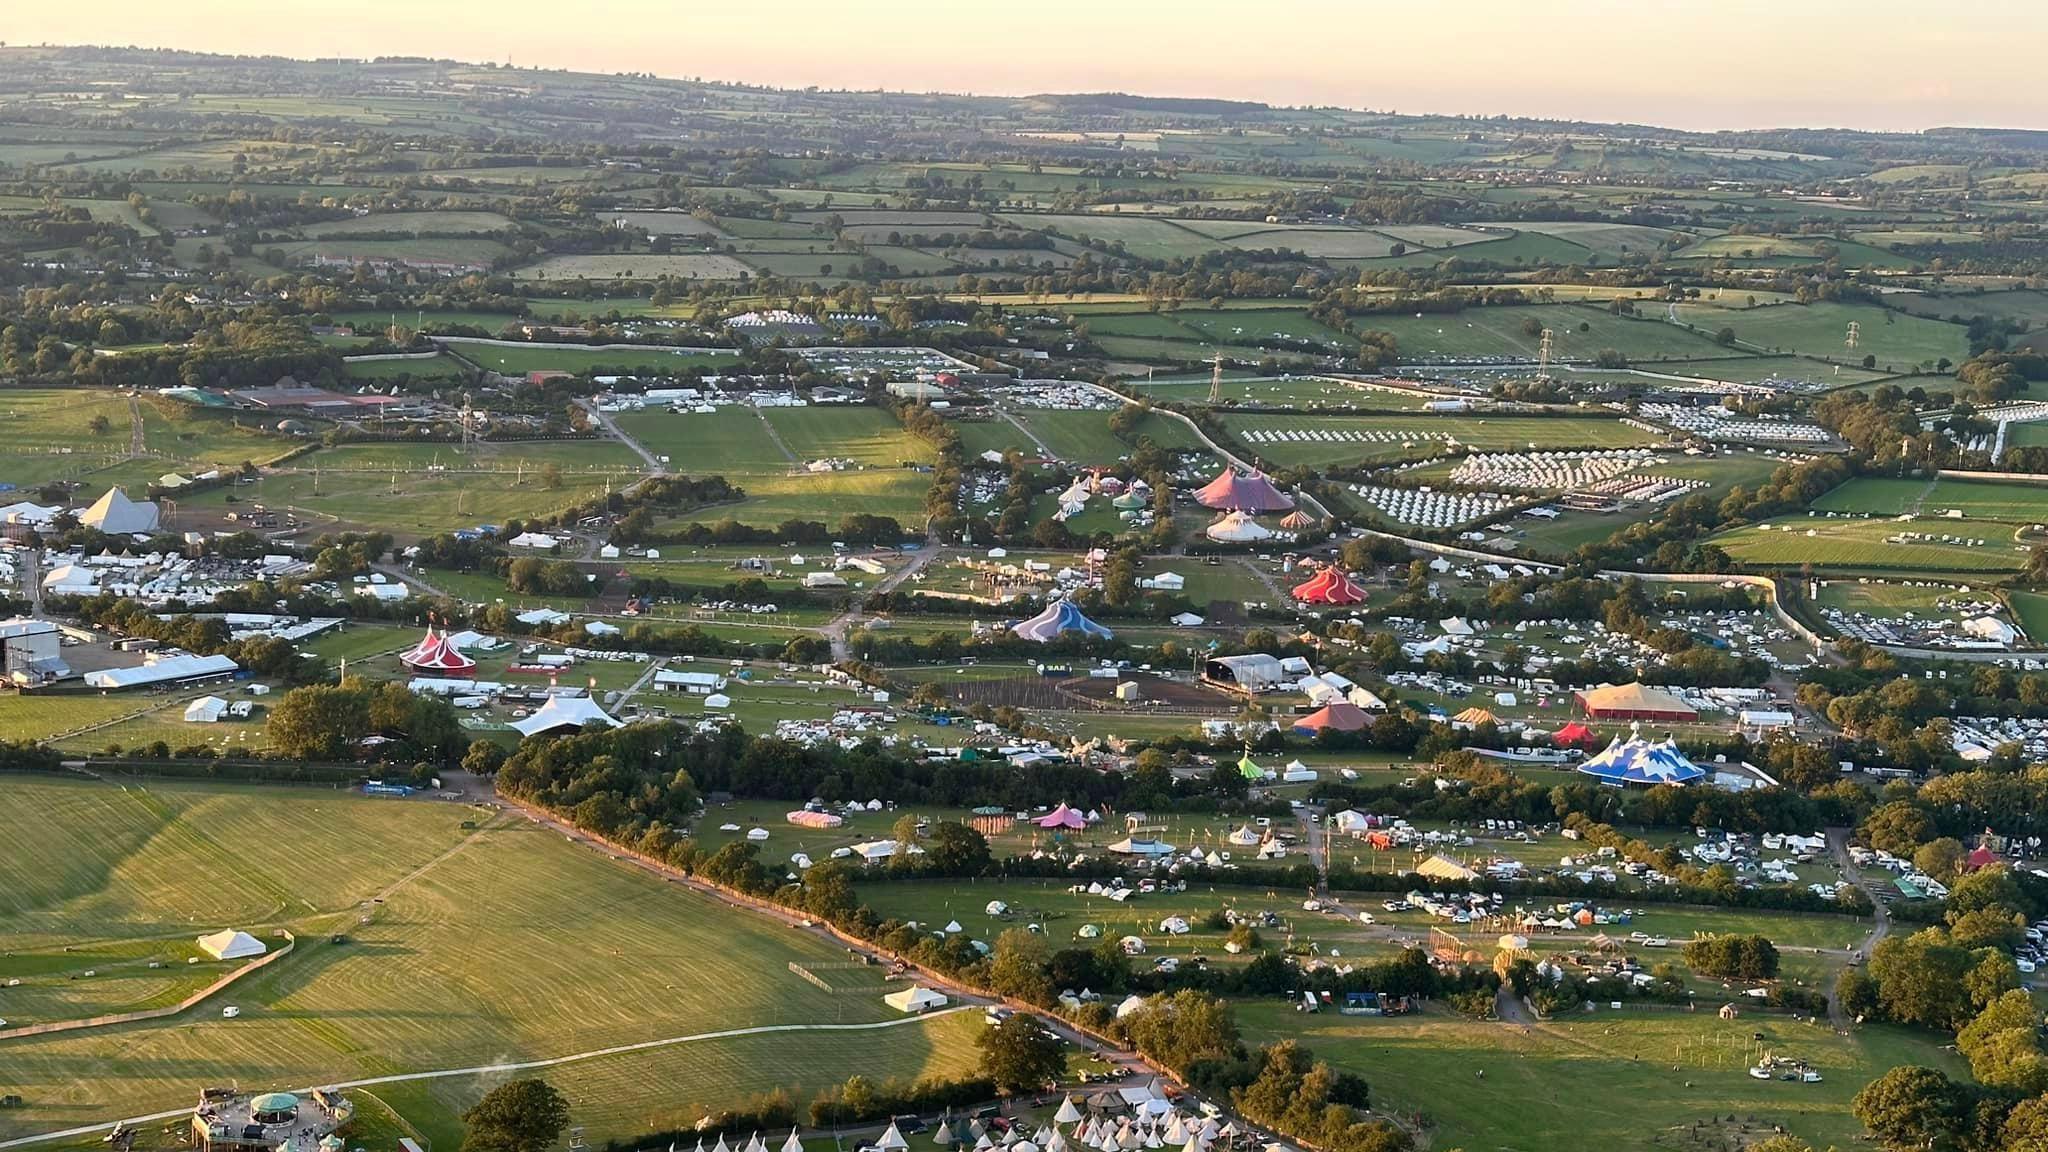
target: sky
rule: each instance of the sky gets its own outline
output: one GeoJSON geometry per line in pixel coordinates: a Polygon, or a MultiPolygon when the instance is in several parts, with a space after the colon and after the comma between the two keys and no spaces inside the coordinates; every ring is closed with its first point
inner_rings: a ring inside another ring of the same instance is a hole
{"type": "Polygon", "coordinates": [[[2048,41],[2048,3],[2034,0],[1642,0],[1012,0],[774,0],[748,4],[634,0],[101,0],[88,4],[0,0],[0,39],[8,43],[102,43],[298,56],[418,55],[600,72],[635,72],[783,86],[1015,94],[1114,91],[1429,113],[1501,114],[1644,123],[1699,130],[1775,127],[1835,127],[1909,131],[1951,125],[2048,129],[2048,97],[2028,46],[2048,41]]]}

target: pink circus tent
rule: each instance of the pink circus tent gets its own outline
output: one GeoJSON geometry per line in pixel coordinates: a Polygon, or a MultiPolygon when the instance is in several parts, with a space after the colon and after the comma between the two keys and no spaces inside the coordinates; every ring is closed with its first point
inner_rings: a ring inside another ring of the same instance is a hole
{"type": "Polygon", "coordinates": [[[1046,829],[1055,829],[1078,830],[1086,826],[1085,816],[1061,802],[1052,812],[1036,821],[1039,828],[1046,829]]]}
{"type": "Polygon", "coordinates": [[[1242,475],[1227,465],[1219,475],[1195,494],[1196,502],[1213,509],[1258,513],[1285,511],[1294,508],[1294,501],[1283,493],[1260,471],[1242,475]]]}

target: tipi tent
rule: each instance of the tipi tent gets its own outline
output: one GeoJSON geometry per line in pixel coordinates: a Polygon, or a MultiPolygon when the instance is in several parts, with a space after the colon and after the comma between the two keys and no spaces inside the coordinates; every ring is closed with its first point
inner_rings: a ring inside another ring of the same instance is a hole
{"type": "Polygon", "coordinates": [[[110,535],[132,534],[154,532],[159,528],[159,512],[157,504],[147,501],[136,502],[128,498],[122,488],[117,486],[111,488],[80,517],[80,523],[110,535]]]}
{"type": "Polygon", "coordinates": [[[240,930],[224,929],[218,932],[197,938],[197,943],[201,950],[218,960],[239,959],[263,955],[267,952],[267,946],[251,935],[240,930]]]}
{"type": "Polygon", "coordinates": [[[1195,494],[1196,502],[1213,509],[1252,512],[1278,512],[1292,509],[1295,501],[1280,492],[1260,471],[1242,475],[1227,465],[1219,475],[1195,494]]]}
{"type": "Polygon", "coordinates": [[[1112,635],[1111,630],[1087,618],[1070,601],[1060,600],[1048,605],[1039,615],[1011,626],[1011,631],[1020,638],[1042,643],[1050,641],[1064,632],[1077,631],[1089,636],[1108,638],[1112,635]]]}
{"type": "Polygon", "coordinates": [[[1366,598],[1366,593],[1341,570],[1333,566],[1324,568],[1313,577],[1292,590],[1293,596],[1302,602],[1341,605],[1362,603],[1366,598]]]}
{"type": "Polygon", "coordinates": [[[587,697],[550,697],[541,708],[525,719],[513,721],[511,726],[525,737],[560,728],[581,728],[593,723],[601,724],[614,728],[623,727],[622,723],[609,715],[594,701],[587,697]]]}
{"type": "Polygon", "coordinates": [[[1703,778],[1707,772],[1690,761],[1670,739],[1654,743],[1633,734],[1626,743],[1617,737],[1603,751],[1580,764],[1577,770],[1609,784],[1624,785],[1688,784],[1703,778]]]}

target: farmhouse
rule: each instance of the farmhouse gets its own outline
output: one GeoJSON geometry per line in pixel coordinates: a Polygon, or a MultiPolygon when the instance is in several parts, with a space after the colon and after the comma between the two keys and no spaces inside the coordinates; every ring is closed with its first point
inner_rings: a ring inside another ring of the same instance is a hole
{"type": "Polygon", "coordinates": [[[1575,700],[1582,713],[1590,719],[1623,720],[1645,720],[1665,722],[1692,722],[1698,718],[1698,711],[1670,692],[1638,683],[1622,685],[1608,685],[1575,692],[1575,700]]]}

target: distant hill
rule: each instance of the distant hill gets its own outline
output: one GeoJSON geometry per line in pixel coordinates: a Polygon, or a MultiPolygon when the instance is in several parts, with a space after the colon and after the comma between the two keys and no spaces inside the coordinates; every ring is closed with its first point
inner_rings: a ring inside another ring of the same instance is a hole
{"type": "Polygon", "coordinates": [[[1272,111],[1270,106],[1262,103],[1219,99],[1156,97],[1119,93],[1094,93],[1090,94],[1047,94],[1028,97],[1034,102],[1077,112],[1153,112],[1170,114],[1232,116],[1257,115],[1272,111]]]}

